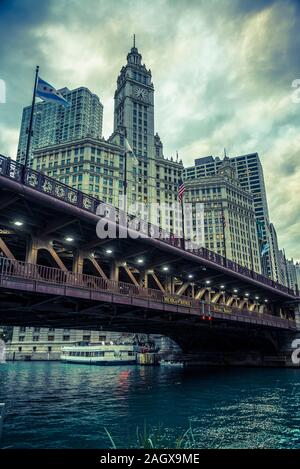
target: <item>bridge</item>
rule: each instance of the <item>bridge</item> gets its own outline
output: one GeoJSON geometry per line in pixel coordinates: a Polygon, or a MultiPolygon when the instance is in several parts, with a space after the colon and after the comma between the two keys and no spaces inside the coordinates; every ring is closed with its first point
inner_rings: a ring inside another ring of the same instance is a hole
{"type": "MultiPolygon", "coordinates": [[[[0,155],[0,323],[6,325],[32,325],[48,327],[76,327],[165,334],[176,340],[185,352],[212,354],[221,353],[228,358],[241,353],[260,364],[266,357],[281,358],[289,353],[289,345],[299,330],[299,295],[285,286],[204,248],[192,246],[183,250],[180,240],[157,228],[157,238],[149,236],[151,227],[140,220],[139,230],[141,236],[132,228],[128,229],[129,237],[97,238],[96,227],[100,217],[96,214],[99,200],[0,155]]],[[[125,213],[118,211],[116,221],[111,220],[106,223],[120,234],[125,213]]]]}

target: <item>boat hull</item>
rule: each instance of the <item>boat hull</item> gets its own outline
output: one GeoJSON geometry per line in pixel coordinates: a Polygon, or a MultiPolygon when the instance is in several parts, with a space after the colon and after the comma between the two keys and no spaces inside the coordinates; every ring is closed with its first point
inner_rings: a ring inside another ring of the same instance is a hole
{"type": "Polygon", "coordinates": [[[136,364],[136,360],[119,360],[111,361],[107,360],[99,361],[82,361],[78,360],[62,359],[61,361],[64,363],[69,363],[87,365],[107,366],[111,366],[130,365],[134,365],[136,364]]]}

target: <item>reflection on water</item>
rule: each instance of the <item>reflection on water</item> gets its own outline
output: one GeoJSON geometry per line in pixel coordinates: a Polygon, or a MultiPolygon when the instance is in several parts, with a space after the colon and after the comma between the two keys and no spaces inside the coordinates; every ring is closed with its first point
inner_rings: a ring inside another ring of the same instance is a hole
{"type": "Polygon", "coordinates": [[[191,424],[195,440],[195,446],[199,448],[300,448],[300,370],[284,369],[218,369],[189,371],[181,369],[169,369],[164,367],[112,366],[103,367],[45,362],[17,362],[0,365],[0,402],[6,402],[7,410],[1,447],[46,448],[103,448],[111,446],[103,428],[108,427],[118,447],[135,446],[136,426],[143,426],[145,420],[154,429],[161,423],[165,448],[172,444],[191,424]]]}

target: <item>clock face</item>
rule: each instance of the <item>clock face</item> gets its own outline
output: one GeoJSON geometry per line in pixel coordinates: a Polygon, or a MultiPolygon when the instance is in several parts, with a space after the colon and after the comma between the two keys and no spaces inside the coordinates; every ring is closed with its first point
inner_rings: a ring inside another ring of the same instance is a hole
{"type": "Polygon", "coordinates": [[[147,101],[148,99],[148,93],[145,89],[137,87],[135,88],[134,89],[134,96],[138,99],[143,101],[147,101]]]}

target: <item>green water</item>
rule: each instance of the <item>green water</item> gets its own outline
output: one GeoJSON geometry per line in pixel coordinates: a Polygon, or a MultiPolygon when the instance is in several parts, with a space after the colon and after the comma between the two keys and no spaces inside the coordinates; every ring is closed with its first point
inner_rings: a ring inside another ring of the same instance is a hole
{"type": "Polygon", "coordinates": [[[188,443],[198,448],[300,448],[300,370],[284,369],[220,369],[189,371],[181,369],[168,369],[163,367],[111,366],[103,367],[45,362],[16,362],[0,365],[0,402],[6,402],[7,412],[0,446],[18,448],[107,448],[111,445],[103,427],[107,427],[118,447],[133,447],[137,445],[136,427],[143,427],[145,420],[153,436],[159,425],[159,443],[165,447],[174,447],[174,441],[191,425],[194,438],[188,443]]]}

